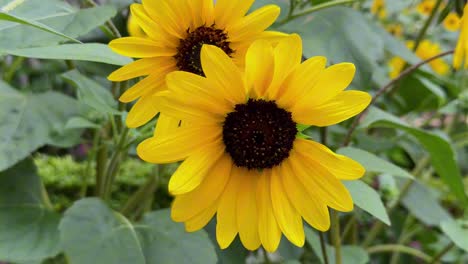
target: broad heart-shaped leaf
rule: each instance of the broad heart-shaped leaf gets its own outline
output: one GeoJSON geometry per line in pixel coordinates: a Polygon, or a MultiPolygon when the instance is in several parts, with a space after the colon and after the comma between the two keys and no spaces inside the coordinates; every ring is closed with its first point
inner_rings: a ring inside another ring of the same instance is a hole
{"type": "Polygon", "coordinates": [[[347,156],[357,161],[365,167],[366,171],[378,172],[383,173],[388,173],[395,176],[406,178],[413,178],[413,176],[406,171],[397,166],[392,163],[385,160],[373,154],[361,149],[350,147],[345,147],[337,150],[337,153],[347,156]]]}
{"type": "Polygon", "coordinates": [[[390,226],[390,220],[383,203],[378,193],[372,188],[363,182],[358,180],[356,181],[343,181],[344,184],[349,191],[352,196],[354,203],[359,207],[377,218],[386,224],[390,226]]]}
{"type": "MultiPolygon", "coordinates": [[[[116,9],[112,6],[102,6],[91,8],[51,14],[42,18],[34,19],[30,21],[35,21],[51,28],[54,30],[72,38],[76,38],[85,34],[104,23],[116,14],[116,9]]],[[[5,50],[9,50],[30,47],[53,45],[66,41],[68,39],[33,27],[16,23],[13,25],[9,25],[0,30],[0,53],[5,53],[5,50]]],[[[35,1],[25,1],[24,5],[35,3],[35,1]]]]}
{"type": "Polygon", "coordinates": [[[307,58],[318,55],[327,57],[332,64],[343,62],[351,62],[356,65],[357,71],[354,83],[356,87],[362,89],[368,86],[375,67],[377,67],[377,60],[383,56],[383,42],[379,36],[375,33],[361,13],[350,8],[344,7],[333,7],[312,13],[312,14],[298,18],[284,25],[279,27],[279,30],[292,33],[296,32],[301,35],[303,42],[303,53],[307,58]]]}
{"type": "MultiPolygon", "coordinates": [[[[438,226],[441,222],[452,219],[449,213],[440,205],[438,200],[431,189],[430,189],[417,181],[415,181],[411,186],[406,196],[403,198],[402,203],[416,218],[426,225],[431,226],[438,226]]],[[[400,180],[398,185],[403,186],[403,181],[400,180]]]]}
{"type": "Polygon", "coordinates": [[[206,231],[202,230],[194,233],[187,233],[184,229],[184,225],[180,223],[176,223],[171,220],[169,209],[165,209],[146,214],[140,224],[139,232],[142,239],[143,251],[146,258],[146,263],[150,264],[167,263],[217,263],[217,258],[214,246],[211,242],[206,231]]]}
{"type": "Polygon", "coordinates": [[[3,261],[22,262],[27,262],[52,257],[58,254],[60,250],[58,226],[60,215],[44,207],[42,196],[42,185],[34,164],[31,159],[26,159],[7,170],[0,173],[0,257],[3,261]]]}
{"type": "Polygon", "coordinates": [[[85,76],[81,74],[76,70],[72,70],[61,75],[68,81],[78,88],[78,96],[80,101],[96,110],[101,113],[105,113],[119,115],[120,113],[117,109],[117,103],[112,96],[110,92],[95,81],[90,79],[85,76]]]}
{"type": "Polygon", "coordinates": [[[40,30],[65,38],[74,42],[80,43],[80,41],[73,38],[55,30],[52,28],[39,22],[25,18],[19,17],[11,14],[0,12],[0,20],[4,20],[12,22],[18,23],[29,26],[34,27],[40,30]]]}
{"type": "MultiPolygon", "coordinates": [[[[364,264],[369,262],[369,257],[366,251],[362,248],[357,246],[352,246],[346,245],[341,247],[342,259],[342,264],[364,264]]],[[[318,257],[321,263],[324,263],[319,237],[314,230],[309,227],[305,227],[306,240],[311,246],[314,252],[318,257]]],[[[328,263],[336,263],[335,258],[335,248],[329,245],[326,245],[326,250],[328,259],[328,263]]]]}
{"type": "Polygon", "coordinates": [[[87,43],[85,44],[65,44],[53,46],[39,47],[19,49],[9,50],[5,51],[5,53],[18,56],[24,57],[44,59],[78,60],[99,62],[116,65],[125,65],[133,61],[131,59],[117,54],[111,51],[107,45],[98,43],[87,43]]]}
{"type": "Polygon", "coordinates": [[[410,134],[417,139],[420,143],[429,153],[431,158],[431,162],[434,168],[441,178],[463,205],[468,205],[468,201],[464,190],[462,178],[455,157],[455,153],[447,140],[436,134],[423,130],[412,127],[393,115],[392,115],[374,107],[372,107],[360,127],[388,127],[400,129],[410,134]]]}
{"type": "Polygon", "coordinates": [[[62,220],[59,225],[60,235],[60,240],[66,254],[73,264],[88,263],[111,264],[146,264],[145,260],[140,242],[134,226],[122,216],[109,208],[100,200],[96,198],[86,198],[76,202],[66,211],[62,220]]]}
{"type": "Polygon", "coordinates": [[[463,228],[461,224],[451,219],[452,220],[447,220],[442,222],[440,226],[442,230],[455,244],[456,245],[465,251],[468,252],[468,228],[463,228]]]}
{"type": "Polygon", "coordinates": [[[5,83],[0,80],[0,172],[23,159],[38,148],[47,144],[52,144],[62,146],[70,146],[75,142],[66,142],[71,138],[76,138],[78,131],[73,131],[73,135],[69,135],[64,129],[67,120],[78,113],[78,106],[77,101],[65,95],[54,92],[49,92],[38,94],[22,94],[5,83]]]}

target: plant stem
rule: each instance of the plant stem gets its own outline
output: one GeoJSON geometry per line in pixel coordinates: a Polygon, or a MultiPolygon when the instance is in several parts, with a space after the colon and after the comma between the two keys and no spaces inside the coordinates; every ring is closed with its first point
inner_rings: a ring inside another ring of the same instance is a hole
{"type": "Polygon", "coordinates": [[[453,248],[455,244],[452,242],[451,242],[440,251],[436,254],[435,255],[430,262],[431,264],[436,263],[438,263],[441,258],[453,248]]]}
{"type": "Polygon", "coordinates": [[[98,148],[96,158],[96,188],[95,192],[97,196],[103,198],[104,193],[105,173],[107,162],[108,155],[107,150],[107,145],[101,141],[102,145],[98,148]]]}
{"type": "Polygon", "coordinates": [[[451,50],[439,54],[427,59],[420,62],[412,66],[407,68],[407,69],[400,73],[400,75],[393,79],[388,83],[379,89],[374,96],[371,101],[369,105],[365,110],[355,117],[353,121],[342,145],[347,147],[351,141],[351,137],[354,131],[364,115],[369,111],[371,106],[376,102],[378,98],[390,90],[393,86],[396,83],[404,77],[410,74],[416,70],[420,67],[434,60],[439,58],[453,53],[455,51],[451,50]]]}
{"type": "Polygon", "coordinates": [[[104,185],[103,183],[104,188],[103,190],[104,194],[104,198],[107,200],[109,197],[111,190],[112,185],[114,181],[115,177],[116,174],[120,165],[121,159],[121,152],[126,149],[123,148],[126,142],[127,137],[128,135],[128,131],[129,131],[127,127],[124,127],[122,133],[121,133],[118,145],[114,152],[112,156],[108,167],[107,168],[104,180],[104,185]]]}
{"type": "Polygon", "coordinates": [[[351,3],[355,2],[360,0],[334,0],[336,1],[327,2],[311,7],[296,14],[291,14],[285,19],[277,23],[278,25],[282,25],[287,23],[292,20],[299,17],[310,14],[317,11],[335,6],[340,5],[351,3]]]}
{"type": "Polygon", "coordinates": [[[348,234],[352,229],[356,221],[356,217],[354,213],[353,213],[351,217],[348,220],[346,224],[343,229],[342,238],[342,242],[348,235],[348,234]]]}
{"type": "Polygon", "coordinates": [[[13,79],[14,75],[19,67],[20,67],[25,59],[24,57],[16,57],[12,63],[9,68],[5,73],[3,78],[5,82],[9,83],[13,79]]]}
{"type": "MultiPolygon", "coordinates": [[[[112,35],[112,38],[121,38],[122,36],[117,28],[112,21],[113,20],[109,20],[105,22],[105,24],[107,28],[112,35]]],[[[86,1],[90,6],[95,7],[99,5],[93,0],[86,0],[86,1]]]]}
{"type": "Polygon", "coordinates": [[[427,31],[435,16],[442,2],[442,0],[437,0],[437,1],[430,15],[423,26],[423,27],[420,31],[415,41],[414,46],[412,50],[415,52],[419,46],[427,32],[427,31]]]}
{"type": "MultiPolygon", "coordinates": [[[[399,236],[398,239],[397,243],[403,245],[405,244],[404,237],[405,239],[404,233],[405,235],[408,231],[408,230],[413,223],[414,222],[414,218],[410,215],[409,214],[406,218],[399,236]]],[[[400,253],[398,252],[393,252],[393,253],[390,260],[390,264],[398,264],[399,259],[400,257],[400,253]]]]}
{"type": "Polygon", "coordinates": [[[41,181],[41,195],[42,201],[46,209],[53,210],[53,206],[50,200],[48,193],[42,180],[41,181]]]}
{"type": "Polygon", "coordinates": [[[326,248],[325,238],[324,237],[324,233],[319,231],[320,242],[321,248],[324,264],[329,264],[326,248]]]}
{"type": "Polygon", "coordinates": [[[332,238],[333,244],[335,248],[335,258],[336,264],[340,264],[342,263],[341,254],[341,244],[340,229],[339,214],[336,210],[331,210],[331,222],[332,228],[331,230],[332,234],[332,238]]]}
{"type": "Polygon", "coordinates": [[[136,210],[141,206],[144,206],[147,199],[153,195],[157,188],[159,183],[160,171],[160,165],[155,165],[154,172],[147,180],[145,184],[140,187],[127,201],[121,210],[122,214],[127,216],[136,210]]]}
{"type": "Polygon", "coordinates": [[[408,254],[418,258],[426,262],[427,262],[431,261],[431,257],[423,252],[413,248],[407,246],[395,244],[388,244],[384,245],[379,245],[368,248],[367,251],[369,254],[373,254],[383,252],[399,252],[408,254]]]}

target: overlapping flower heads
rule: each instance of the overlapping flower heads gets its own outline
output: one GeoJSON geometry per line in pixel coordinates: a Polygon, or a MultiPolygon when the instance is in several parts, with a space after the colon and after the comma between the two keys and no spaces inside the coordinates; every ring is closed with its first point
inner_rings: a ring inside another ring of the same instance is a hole
{"type": "Polygon", "coordinates": [[[217,241],[222,248],[228,247],[238,233],[246,249],[255,250],[261,245],[270,252],[277,249],[282,233],[297,246],[304,245],[304,233],[302,219],[318,230],[327,230],[330,225],[328,207],[341,211],[353,210],[352,198],[340,180],[351,180],[361,178],[365,169],[356,162],[344,156],[335,154],[325,146],[299,136],[297,125],[329,126],[345,120],[361,112],[371,102],[369,94],[359,91],[343,91],[351,82],[355,73],[354,64],[340,63],[326,68],[326,59],[322,57],[313,57],[301,64],[302,46],[299,36],[293,35],[280,41],[276,47],[263,40],[255,41],[247,51],[245,70],[239,69],[231,58],[220,48],[210,45],[204,45],[201,52],[201,65],[205,76],[180,71],[167,74],[168,90],[157,101],[161,113],[182,121],[182,125],[169,134],[148,139],[139,145],[137,151],[139,156],[148,162],[165,163],[184,160],[169,182],[169,192],[176,196],[172,208],[172,216],[175,221],[184,222],[188,231],[195,231],[205,226],[216,213],[217,223],[217,241]]]}

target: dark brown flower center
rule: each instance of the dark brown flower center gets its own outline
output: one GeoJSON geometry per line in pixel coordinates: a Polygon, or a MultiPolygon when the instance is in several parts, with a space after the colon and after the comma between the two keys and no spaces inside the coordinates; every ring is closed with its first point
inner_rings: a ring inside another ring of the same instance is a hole
{"type": "Polygon", "coordinates": [[[187,29],[187,36],[185,39],[181,39],[177,48],[177,53],[174,57],[176,60],[176,64],[179,70],[185,71],[204,76],[203,70],[201,66],[200,54],[203,44],[215,45],[220,48],[229,56],[235,51],[230,48],[230,43],[228,40],[228,36],[224,30],[217,29],[214,24],[210,26],[201,26],[193,30],[187,29]]]}
{"type": "Polygon", "coordinates": [[[235,106],[235,110],[228,114],[223,125],[223,141],[226,147],[226,151],[231,157],[235,165],[252,169],[262,169],[271,168],[281,163],[284,159],[288,157],[297,133],[296,123],[292,119],[291,113],[283,109],[278,107],[274,101],[258,100],[249,99],[246,104],[239,104],[235,106]]]}

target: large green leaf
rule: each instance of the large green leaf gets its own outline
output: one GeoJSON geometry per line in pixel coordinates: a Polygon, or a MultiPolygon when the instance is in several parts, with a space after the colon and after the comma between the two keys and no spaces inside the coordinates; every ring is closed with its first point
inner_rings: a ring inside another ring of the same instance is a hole
{"type": "Polygon", "coordinates": [[[193,233],[187,233],[184,229],[184,225],[180,223],[176,223],[171,220],[169,208],[153,212],[145,215],[141,223],[144,227],[139,229],[142,238],[143,250],[147,263],[151,264],[164,263],[168,264],[172,263],[176,264],[181,263],[216,263],[217,258],[215,249],[209,238],[207,233],[203,230],[193,233]]]}
{"type": "MultiPolygon", "coordinates": [[[[342,259],[342,264],[363,264],[368,263],[369,259],[367,252],[363,248],[356,246],[352,246],[346,245],[341,247],[342,259]]],[[[315,254],[318,256],[321,263],[324,263],[319,237],[311,228],[305,227],[306,242],[310,244],[315,254]]],[[[336,263],[335,258],[335,248],[329,245],[326,245],[326,250],[328,258],[328,263],[336,263]]]]}
{"type": "Polygon", "coordinates": [[[413,176],[406,171],[397,166],[392,163],[385,160],[371,153],[361,149],[350,147],[343,148],[337,149],[337,153],[347,156],[357,161],[365,167],[366,171],[378,172],[383,173],[388,173],[392,175],[401,177],[406,178],[413,178],[413,176]]]}
{"type": "Polygon", "coordinates": [[[54,92],[49,92],[38,94],[27,94],[21,93],[0,80],[0,120],[3,120],[0,124],[0,171],[4,170],[27,156],[38,148],[47,144],[69,145],[67,141],[68,134],[65,135],[65,125],[69,118],[78,113],[78,106],[77,101],[65,95],[54,92]]]}
{"type": "Polygon", "coordinates": [[[435,170],[457,198],[466,206],[468,203],[460,171],[456,162],[455,154],[449,142],[444,138],[436,134],[410,126],[398,118],[388,113],[376,108],[371,108],[367,116],[361,124],[361,127],[388,127],[400,129],[410,134],[417,139],[420,143],[429,153],[431,158],[431,162],[435,170]]]}
{"type": "Polygon", "coordinates": [[[390,225],[390,220],[383,203],[378,193],[372,188],[363,182],[358,180],[359,181],[343,181],[346,187],[352,195],[353,201],[356,205],[365,211],[376,217],[383,222],[388,225],[390,225]]]}
{"type": "Polygon", "coordinates": [[[468,228],[462,226],[462,223],[460,223],[451,219],[452,220],[447,220],[442,222],[440,226],[444,233],[459,247],[465,251],[468,252],[468,228]]]}
{"type": "Polygon", "coordinates": [[[96,110],[101,113],[106,113],[119,115],[120,113],[117,109],[117,103],[110,92],[95,81],[81,74],[76,70],[72,70],[61,75],[68,81],[78,88],[78,96],[80,101],[96,110]]]}
{"type": "MultiPolygon", "coordinates": [[[[102,24],[116,14],[116,9],[112,6],[102,6],[92,8],[77,10],[63,10],[57,13],[43,17],[32,19],[28,17],[22,17],[46,26],[69,37],[74,38],[84,35],[102,24]]],[[[15,23],[14,25],[5,25],[0,30],[0,53],[5,53],[5,50],[10,50],[29,47],[53,45],[67,40],[67,38],[55,35],[45,31],[30,26],[15,23]]],[[[24,5],[30,4],[30,1],[25,1],[24,5]]],[[[36,1],[32,1],[31,4],[36,3],[36,1]]]]}
{"type": "Polygon", "coordinates": [[[25,262],[43,259],[49,257],[55,256],[60,250],[58,226],[60,215],[46,208],[43,203],[41,181],[37,174],[35,166],[31,159],[27,159],[17,164],[6,171],[0,172],[0,259],[5,261],[20,262],[25,262]]]}
{"type": "Polygon", "coordinates": [[[410,188],[406,196],[403,198],[402,203],[416,218],[426,225],[431,226],[438,226],[441,222],[452,219],[450,215],[439,203],[437,197],[433,194],[432,190],[420,183],[415,181],[410,188]]]}
{"type": "Polygon", "coordinates": [[[310,15],[298,18],[280,27],[279,29],[291,33],[295,32],[301,35],[303,42],[303,52],[306,57],[310,57],[319,55],[326,56],[331,63],[350,62],[356,64],[357,72],[354,82],[355,86],[362,89],[367,87],[370,83],[372,74],[377,66],[377,60],[383,56],[383,41],[375,33],[361,13],[350,8],[344,7],[334,7],[315,12],[310,15]]]}
{"type": "Polygon", "coordinates": [[[133,61],[126,57],[117,54],[111,51],[107,45],[98,43],[87,43],[85,44],[65,44],[54,46],[39,47],[20,49],[8,50],[4,53],[24,57],[44,59],[51,59],[91,61],[117,65],[124,65],[133,61]]]}
{"type": "Polygon", "coordinates": [[[59,227],[60,233],[60,240],[66,254],[73,264],[86,263],[113,264],[146,264],[145,260],[135,227],[121,215],[113,211],[109,208],[100,200],[96,198],[87,198],[75,202],[65,213],[59,227]]]}

